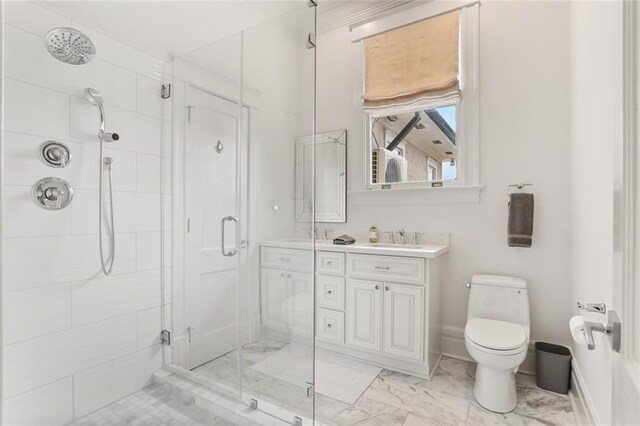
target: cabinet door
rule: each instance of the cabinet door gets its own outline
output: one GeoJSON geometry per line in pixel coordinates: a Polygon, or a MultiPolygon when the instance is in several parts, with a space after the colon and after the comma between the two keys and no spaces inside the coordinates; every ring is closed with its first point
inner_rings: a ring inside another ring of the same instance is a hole
{"type": "Polygon", "coordinates": [[[423,287],[395,284],[384,284],[384,322],[383,329],[384,353],[391,355],[418,360],[422,360],[423,350],[423,318],[424,314],[423,287]]]}
{"type": "Polygon", "coordinates": [[[291,272],[287,272],[286,276],[288,280],[288,295],[283,308],[286,312],[287,321],[292,333],[305,336],[311,337],[313,332],[313,279],[312,273],[291,272]]]}
{"type": "Polygon", "coordinates": [[[347,285],[347,344],[354,347],[376,351],[381,351],[381,293],[382,283],[354,280],[348,280],[347,285]]]}
{"type": "Polygon", "coordinates": [[[266,268],[261,268],[261,301],[262,323],[266,327],[285,329],[287,326],[283,313],[283,302],[288,296],[288,292],[287,277],[285,272],[278,270],[266,268]]]}

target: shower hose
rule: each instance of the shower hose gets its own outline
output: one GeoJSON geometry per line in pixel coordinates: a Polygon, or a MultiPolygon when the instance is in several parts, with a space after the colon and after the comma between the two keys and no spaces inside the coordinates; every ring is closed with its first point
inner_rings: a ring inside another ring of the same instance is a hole
{"type": "Polygon", "coordinates": [[[112,271],[115,257],[115,234],[114,221],[113,198],[112,165],[112,160],[110,157],[104,158],[103,147],[104,143],[101,139],[100,146],[100,177],[99,200],[99,245],[102,269],[105,275],[109,275],[112,271]],[[103,245],[102,219],[103,211],[103,198],[104,172],[103,165],[105,165],[107,169],[109,177],[109,193],[110,215],[110,239],[111,255],[109,260],[105,263],[105,259],[103,245]]]}

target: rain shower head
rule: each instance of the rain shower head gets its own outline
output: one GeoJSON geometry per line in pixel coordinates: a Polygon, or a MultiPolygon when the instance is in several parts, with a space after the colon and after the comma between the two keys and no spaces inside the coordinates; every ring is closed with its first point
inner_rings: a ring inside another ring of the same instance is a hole
{"type": "Polygon", "coordinates": [[[45,36],[45,45],[49,53],[57,59],[68,64],[77,65],[81,65],[87,63],[92,60],[96,52],[95,46],[88,36],[76,29],[64,27],[51,29],[45,36]]]}
{"type": "Polygon", "coordinates": [[[95,89],[91,88],[86,88],[84,92],[85,96],[85,97],[91,104],[95,106],[102,107],[103,105],[103,98],[101,94],[95,89]]]}

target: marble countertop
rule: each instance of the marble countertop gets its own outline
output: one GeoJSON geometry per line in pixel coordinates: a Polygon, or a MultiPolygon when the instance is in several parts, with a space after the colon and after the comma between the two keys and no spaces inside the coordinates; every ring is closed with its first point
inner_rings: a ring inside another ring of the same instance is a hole
{"type": "MultiPolygon", "coordinates": [[[[447,252],[449,248],[448,244],[425,244],[415,245],[407,244],[403,245],[397,244],[392,245],[380,243],[374,244],[357,242],[350,245],[335,245],[331,241],[323,240],[316,240],[316,251],[327,251],[368,254],[387,255],[414,257],[419,257],[428,259],[435,258],[447,252]]],[[[303,249],[311,249],[312,240],[296,239],[286,239],[284,240],[278,240],[262,242],[262,246],[282,248],[303,249]]]]}

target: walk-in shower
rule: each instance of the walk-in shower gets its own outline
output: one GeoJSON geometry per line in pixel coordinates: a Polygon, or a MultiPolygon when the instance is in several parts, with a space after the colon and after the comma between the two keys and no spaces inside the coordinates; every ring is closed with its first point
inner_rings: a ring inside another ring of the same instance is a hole
{"type": "Polygon", "coordinates": [[[115,225],[114,214],[113,191],[112,166],[113,158],[104,156],[104,142],[111,142],[119,140],[119,134],[105,132],[106,121],[105,117],[103,97],[98,91],[92,88],[85,88],[85,98],[93,105],[98,107],[100,114],[100,126],[98,134],[98,138],[100,142],[100,167],[99,190],[99,201],[98,205],[99,209],[99,221],[98,225],[101,266],[105,275],[109,275],[112,271],[115,258],[115,225]],[[102,238],[103,214],[104,171],[103,167],[106,167],[109,178],[109,202],[110,218],[109,237],[110,255],[106,261],[105,257],[102,238]]]}

